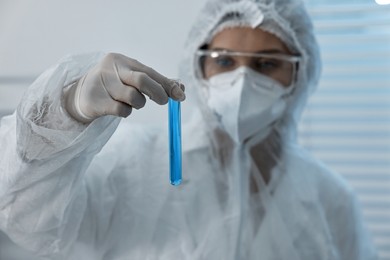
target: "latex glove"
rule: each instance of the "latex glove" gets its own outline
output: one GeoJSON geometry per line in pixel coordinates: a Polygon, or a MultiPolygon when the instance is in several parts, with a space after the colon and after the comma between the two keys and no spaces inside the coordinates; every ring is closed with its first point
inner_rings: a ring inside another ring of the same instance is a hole
{"type": "Polygon", "coordinates": [[[135,60],[120,54],[109,53],[102,60],[85,75],[65,92],[65,108],[72,117],[78,121],[84,123],[89,123],[99,117],[106,115],[112,115],[122,117],[126,117],[131,114],[132,108],[139,109],[145,105],[146,101],[145,95],[158,104],[166,104],[169,97],[182,102],[185,99],[184,86],[173,80],[168,79],[151,68],[146,66],[135,60]]]}

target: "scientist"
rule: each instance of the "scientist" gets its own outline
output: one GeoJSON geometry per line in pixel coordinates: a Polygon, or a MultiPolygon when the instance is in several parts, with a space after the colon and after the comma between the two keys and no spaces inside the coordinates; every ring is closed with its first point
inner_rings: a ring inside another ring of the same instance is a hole
{"type": "Polygon", "coordinates": [[[15,251],[25,249],[29,254],[50,259],[208,259],[238,260],[243,259],[311,260],[316,259],[363,260],[376,259],[375,252],[363,225],[360,210],[353,192],[340,176],[330,171],[296,145],[296,126],[309,94],[314,90],[320,75],[320,55],[311,22],[301,2],[297,0],[215,0],[207,3],[190,33],[180,76],[187,88],[173,81],[135,60],[120,54],[88,54],[68,57],[44,73],[31,85],[14,114],[1,120],[0,136],[0,229],[15,244],[15,251]],[[170,186],[168,179],[167,128],[138,126],[130,120],[119,119],[131,115],[132,109],[141,109],[148,98],[159,104],[166,104],[169,97],[183,102],[193,110],[193,118],[183,129],[183,163],[184,183],[178,187],[170,186]]]}

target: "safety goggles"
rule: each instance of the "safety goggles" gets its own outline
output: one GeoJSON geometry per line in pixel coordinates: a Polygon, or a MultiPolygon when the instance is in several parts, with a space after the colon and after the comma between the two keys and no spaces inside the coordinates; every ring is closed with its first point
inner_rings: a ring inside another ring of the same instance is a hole
{"type": "Polygon", "coordinates": [[[224,50],[197,50],[196,55],[195,64],[198,76],[204,79],[207,79],[213,76],[226,72],[232,71],[241,66],[246,66],[259,73],[275,80],[282,84],[283,86],[288,87],[292,85],[296,79],[296,74],[298,69],[298,65],[300,60],[300,56],[277,53],[257,53],[239,52],[224,50]]]}

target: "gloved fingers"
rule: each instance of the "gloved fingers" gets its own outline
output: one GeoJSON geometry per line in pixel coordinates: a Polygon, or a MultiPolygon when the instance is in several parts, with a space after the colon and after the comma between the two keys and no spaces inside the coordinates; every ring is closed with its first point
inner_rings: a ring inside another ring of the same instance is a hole
{"type": "Polygon", "coordinates": [[[103,115],[110,115],[124,117],[124,118],[130,115],[132,111],[132,107],[130,105],[111,99],[106,101],[106,104],[103,109],[103,115]]]}
{"type": "Polygon", "coordinates": [[[126,86],[123,97],[118,99],[119,100],[130,105],[131,106],[136,109],[140,109],[145,106],[146,100],[145,96],[135,88],[133,87],[126,86]]]}
{"type": "Polygon", "coordinates": [[[134,87],[132,86],[125,85],[120,82],[116,83],[118,84],[110,84],[106,86],[105,86],[107,91],[111,97],[113,99],[120,102],[127,104],[136,109],[140,109],[140,108],[144,107],[145,103],[146,103],[146,99],[144,95],[134,87]]]}
{"type": "Polygon", "coordinates": [[[150,97],[154,101],[158,104],[162,105],[168,103],[168,96],[164,88],[157,82],[150,77],[146,73],[130,70],[120,70],[119,68],[118,73],[120,78],[123,83],[127,85],[132,86],[142,93],[150,97]]]}
{"type": "Polygon", "coordinates": [[[166,91],[169,91],[169,96],[178,101],[184,101],[185,99],[185,92],[184,94],[185,88],[183,84],[178,82],[178,81],[173,80],[169,80],[171,81],[170,85],[166,91]]]}
{"type": "MultiPolygon", "coordinates": [[[[169,79],[159,73],[153,69],[145,65],[134,59],[132,59],[122,55],[124,63],[124,68],[129,68],[131,70],[144,73],[152,79],[163,87],[165,91],[168,96],[179,101],[183,101],[185,99],[184,86],[183,84],[178,84],[178,82],[174,80],[169,79]]],[[[120,72],[121,79],[125,81],[126,85],[129,78],[125,72],[129,70],[125,69],[127,70],[121,73],[120,72]],[[123,74],[124,78],[121,78],[123,74]]],[[[167,101],[163,103],[164,105],[167,101]]]]}

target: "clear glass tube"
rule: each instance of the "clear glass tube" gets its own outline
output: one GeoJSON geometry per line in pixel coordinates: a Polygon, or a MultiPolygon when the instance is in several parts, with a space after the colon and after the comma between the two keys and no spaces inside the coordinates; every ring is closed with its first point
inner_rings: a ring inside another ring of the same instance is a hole
{"type": "Polygon", "coordinates": [[[181,113],[180,102],[169,98],[168,108],[169,118],[169,142],[170,174],[170,180],[171,184],[176,186],[180,184],[182,180],[182,165],[181,142],[181,113]]]}

